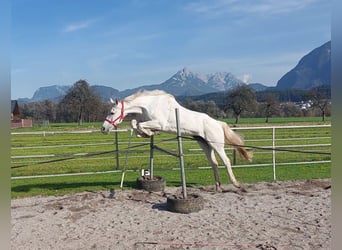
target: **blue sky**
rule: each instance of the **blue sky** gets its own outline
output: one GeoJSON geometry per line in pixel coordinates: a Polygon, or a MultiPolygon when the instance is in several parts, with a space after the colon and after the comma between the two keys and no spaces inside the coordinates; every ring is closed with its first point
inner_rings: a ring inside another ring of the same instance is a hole
{"type": "Polygon", "coordinates": [[[90,85],[101,84],[122,90],[148,84],[160,84],[184,67],[196,73],[213,73],[221,71],[229,72],[248,82],[258,82],[273,87],[281,77],[296,65],[302,56],[331,39],[331,9],[332,4],[330,0],[203,0],[98,0],[60,0],[56,1],[40,0],[12,0],[11,40],[11,98],[32,97],[34,91],[40,87],[54,85],[71,85],[80,79],[86,79],[90,85]]]}

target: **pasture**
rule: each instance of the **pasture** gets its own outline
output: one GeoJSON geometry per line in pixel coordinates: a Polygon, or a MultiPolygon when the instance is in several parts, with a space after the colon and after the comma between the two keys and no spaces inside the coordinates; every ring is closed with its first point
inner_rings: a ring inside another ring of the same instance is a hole
{"type": "MultiPolygon", "coordinates": [[[[38,127],[12,130],[11,141],[11,150],[12,198],[37,195],[60,195],[68,193],[109,189],[117,189],[120,184],[122,170],[125,165],[127,169],[124,184],[125,189],[135,188],[135,180],[140,174],[141,169],[149,169],[149,138],[136,138],[134,134],[130,139],[130,131],[118,133],[119,157],[119,165],[117,165],[114,140],[115,134],[104,135],[99,132],[100,123],[96,124],[86,124],[80,127],[70,124],[51,124],[48,128],[38,127]],[[43,175],[68,175],[42,178],[35,178],[15,179],[16,177],[37,176],[43,175]],[[130,151],[127,155],[127,147],[131,146],[130,151]],[[27,132],[27,134],[19,133],[15,132],[27,132]],[[97,174],[85,174],[95,172],[97,174]],[[131,139],[131,144],[127,143],[131,139]]],[[[292,151],[275,151],[277,180],[330,178],[331,126],[324,127],[277,128],[275,134],[275,148],[292,151]],[[300,151],[314,151],[319,153],[306,153],[300,151]]],[[[264,129],[266,123],[260,123],[256,120],[242,119],[237,128],[239,133],[245,138],[245,144],[253,148],[254,154],[253,160],[250,164],[237,156],[233,170],[236,177],[242,183],[273,182],[273,170],[272,163],[273,151],[269,150],[272,145],[272,129],[264,129]],[[248,129],[251,127],[260,127],[260,129],[248,129]]],[[[187,185],[194,187],[202,185],[214,185],[213,175],[205,156],[195,141],[183,138],[183,146],[187,185]]],[[[180,186],[179,159],[155,150],[154,155],[154,163],[155,175],[163,176],[167,181],[167,186],[180,186]]],[[[313,125],[322,124],[319,117],[315,120],[300,118],[284,119],[274,118],[268,126],[301,125],[313,125]]],[[[164,149],[177,152],[176,135],[162,133],[155,137],[155,144],[164,149]]],[[[222,184],[228,184],[229,180],[225,169],[220,168],[219,172],[222,184]]],[[[226,152],[233,163],[233,149],[227,145],[226,152]]],[[[120,125],[120,129],[128,128],[130,124],[126,122],[120,125]]],[[[232,128],[232,123],[228,119],[228,123],[232,128]]]]}

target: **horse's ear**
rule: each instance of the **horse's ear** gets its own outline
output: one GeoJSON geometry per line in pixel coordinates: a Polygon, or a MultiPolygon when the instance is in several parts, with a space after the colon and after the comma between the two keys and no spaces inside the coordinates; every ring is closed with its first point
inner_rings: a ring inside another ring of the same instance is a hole
{"type": "Polygon", "coordinates": [[[115,99],[115,101],[111,98],[110,97],[110,102],[113,104],[117,104],[117,99],[115,99]]]}
{"type": "Polygon", "coordinates": [[[117,105],[118,104],[118,100],[119,99],[115,98],[115,101],[111,98],[110,97],[110,102],[113,104],[117,105]]]}

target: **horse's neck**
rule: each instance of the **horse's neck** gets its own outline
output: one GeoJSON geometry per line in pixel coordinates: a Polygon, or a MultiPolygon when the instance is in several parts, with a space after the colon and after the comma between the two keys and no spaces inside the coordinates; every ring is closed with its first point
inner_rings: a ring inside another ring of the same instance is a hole
{"type": "Polygon", "coordinates": [[[132,113],[135,113],[142,114],[142,109],[141,105],[138,105],[131,102],[127,102],[129,103],[125,103],[125,107],[124,111],[125,115],[132,113]]]}
{"type": "Polygon", "coordinates": [[[142,114],[143,112],[144,107],[150,100],[147,98],[138,97],[132,100],[128,100],[130,101],[125,102],[125,113],[137,113],[142,114]]]}
{"type": "Polygon", "coordinates": [[[160,96],[141,96],[143,97],[138,97],[125,103],[125,113],[137,113],[141,114],[145,111],[142,110],[148,111],[149,112],[151,108],[155,109],[155,108],[163,110],[163,113],[170,105],[173,106],[178,104],[168,96],[163,96],[163,100],[164,101],[160,102],[160,96]],[[161,105],[165,105],[165,107],[161,107],[161,105]]]}

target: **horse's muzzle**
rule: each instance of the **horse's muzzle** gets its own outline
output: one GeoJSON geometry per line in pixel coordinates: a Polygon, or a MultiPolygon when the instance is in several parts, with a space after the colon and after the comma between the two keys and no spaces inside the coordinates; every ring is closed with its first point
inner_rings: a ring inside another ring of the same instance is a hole
{"type": "Polygon", "coordinates": [[[106,128],[104,126],[101,128],[101,132],[105,134],[106,132],[107,134],[106,128]]]}

